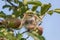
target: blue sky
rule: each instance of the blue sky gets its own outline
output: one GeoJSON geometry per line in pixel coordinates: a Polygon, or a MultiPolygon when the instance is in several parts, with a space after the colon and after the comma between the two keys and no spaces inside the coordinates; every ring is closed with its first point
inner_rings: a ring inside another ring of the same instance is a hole
{"type": "MultiPolygon", "coordinates": [[[[44,31],[43,35],[46,39],[47,40],[60,40],[60,14],[55,13],[51,16],[47,14],[45,17],[44,17],[42,25],[44,29],[44,31]]],[[[42,3],[51,3],[52,5],[51,9],[60,8],[60,0],[41,0],[42,3]]],[[[2,10],[6,13],[7,14],[11,14],[12,10],[10,13],[8,10],[9,9],[5,9],[3,10],[2,8],[2,7],[4,4],[5,3],[0,0],[0,12],[2,10]]],[[[33,40],[32,38],[31,40],[33,40]]],[[[38,8],[38,10],[39,10],[39,9],[38,8]]]]}

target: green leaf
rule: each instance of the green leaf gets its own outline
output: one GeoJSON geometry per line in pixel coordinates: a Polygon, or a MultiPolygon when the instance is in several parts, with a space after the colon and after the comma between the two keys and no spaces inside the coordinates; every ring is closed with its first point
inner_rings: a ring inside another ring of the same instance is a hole
{"type": "Polygon", "coordinates": [[[3,32],[0,32],[0,37],[3,37],[4,36],[3,32]]]}
{"type": "Polygon", "coordinates": [[[35,11],[36,10],[38,6],[34,5],[33,6],[32,11],[35,11]]]}
{"type": "Polygon", "coordinates": [[[15,8],[12,6],[10,6],[9,8],[9,12],[10,11],[15,8]]]}
{"type": "Polygon", "coordinates": [[[28,0],[23,0],[24,5],[26,5],[28,0]]]}
{"type": "Polygon", "coordinates": [[[0,17],[6,18],[6,14],[5,13],[4,14],[2,10],[0,13],[0,17]]]}
{"type": "Polygon", "coordinates": [[[6,15],[6,18],[12,18],[12,15],[6,15]]]}
{"type": "Polygon", "coordinates": [[[10,40],[16,40],[16,37],[12,34],[8,33],[5,37],[10,40]]]}
{"type": "Polygon", "coordinates": [[[13,10],[13,15],[15,15],[17,17],[21,16],[20,17],[22,18],[24,13],[28,10],[28,6],[23,6],[19,8],[18,7],[19,11],[15,10],[13,10]]]}
{"type": "Polygon", "coordinates": [[[48,11],[51,6],[50,2],[49,4],[43,4],[41,7],[41,15],[43,15],[48,11]]]}
{"type": "Polygon", "coordinates": [[[59,9],[56,9],[53,11],[60,14],[60,7],[59,9]]]}
{"type": "Polygon", "coordinates": [[[21,40],[27,40],[25,38],[21,38],[21,40]]]}
{"type": "Polygon", "coordinates": [[[13,10],[13,6],[8,5],[4,5],[3,8],[4,9],[5,8],[9,8],[9,10],[10,12],[12,8],[13,10]]]}
{"type": "Polygon", "coordinates": [[[45,40],[45,38],[41,35],[36,35],[37,38],[41,40],[45,40]]]}
{"type": "Polygon", "coordinates": [[[8,0],[6,1],[11,2],[13,0],[8,0]]]}
{"type": "Polygon", "coordinates": [[[50,15],[54,14],[53,13],[53,10],[49,10],[47,13],[50,15]]]}
{"type": "Polygon", "coordinates": [[[42,36],[40,36],[41,40],[45,40],[46,39],[42,36]]]}
{"type": "Polygon", "coordinates": [[[18,3],[18,0],[14,0],[15,3],[18,3]]]}
{"type": "Polygon", "coordinates": [[[23,5],[24,6],[23,2],[19,2],[19,7],[20,9],[23,5]]]}
{"type": "Polygon", "coordinates": [[[20,40],[22,38],[22,34],[18,33],[16,36],[17,39],[20,40]]]}
{"type": "MultiPolygon", "coordinates": [[[[28,10],[28,7],[23,4],[23,2],[19,2],[19,6],[20,10],[21,11],[17,12],[20,17],[22,18],[24,13],[28,10]]],[[[15,12],[15,11],[14,10],[14,12],[15,12]]]]}
{"type": "Polygon", "coordinates": [[[45,38],[41,35],[40,35],[34,31],[27,33],[32,36],[34,39],[35,40],[45,40],[45,38]]]}
{"type": "Polygon", "coordinates": [[[22,6],[21,8],[21,12],[20,15],[22,19],[23,14],[28,10],[27,6],[22,6]]]}
{"type": "Polygon", "coordinates": [[[39,6],[41,6],[43,4],[39,1],[30,1],[26,3],[29,4],[33,4],[39,6]]]}
{"type": "Polygon", "coordinates": [[[34,34],[29,32],[28,34],[34,38],[34,40],[39,40],[34,34]]]}
{"type": "Polygon", "coordinates": [[[13,11],[12,15],[16,15],[14,16],[19,17],[19,15],[21,12],[22,11],[13,10],[13,11]]]}
{"type": "Polygon", "coordinates": [[[13,28],[14,28],[14,22],[9,22],[8,25],[13,28]]]}
{"type": "Polygon", "coordinates": [[[5,5],[4,4],[3,9],[8,7],[12,7],[9,5],[5,5]]]}

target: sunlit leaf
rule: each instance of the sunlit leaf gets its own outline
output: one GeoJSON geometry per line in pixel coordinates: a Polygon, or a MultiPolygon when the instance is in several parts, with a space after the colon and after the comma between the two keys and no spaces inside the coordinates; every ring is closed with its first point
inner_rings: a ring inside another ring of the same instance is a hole
{"type": "Polygon", "coordinates": [[[39,6],[41,6],[43,4],[39,1],[30,1],[26,4],[33,4],[39,6]]]}
{"type": "Polygon", "coordinates": [[[56,9],[53,11],[60,14],[60,9],[56,9]]]}
{"type": "Polygon", "coordinates": [[[49,10],[47,13],[50,15],[54,14],[53,13],[53,10],[49,10]]]}
{"type": "Polygon", "coordinates": [[[5,37],[10,40],[16,40],[15,36],[7,32],[7,35],[5,37]]]}
{"type": "Polygon", "coordinates": [[[28,0],[23,0],[24,5],[26,5],[28,0]]]}
{"type": "Polygon", "coordinates": [[[49,4],[43,4],[41,7],[41,15],[43,15],[48,11],[51,6],[50,2],[49,4]]]}

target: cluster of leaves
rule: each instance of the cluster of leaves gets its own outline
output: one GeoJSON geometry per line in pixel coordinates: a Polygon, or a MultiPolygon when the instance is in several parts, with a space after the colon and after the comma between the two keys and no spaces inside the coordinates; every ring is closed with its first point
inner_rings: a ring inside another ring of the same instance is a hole
{"type": "MultiPolygon", "coordinates": [[[[35,13],[38,17],[43,16],[47,13],[47,14],[52,15],[54,11],[55,12],[60,13],[60,9],[59,8],[52,10],[48,10],[51,8],[51,4],[50,3],[48,4],[44,4],[37,0],[21,0],[23,1],[15,0],[2,0],[9,3],[8,5],[7,3],[3,6],[3,10],[5,8],[9,8],[9,11],[13,10],[12,14],[10,15],[6,15],[2,10],[0,13],[0,17],[5,19],[10,18],[16,18],[20,17],[22,20],[24,13],[30,12],[33,13],[35,13]],[[28,5],[31,5],[29,4],[33,5],[31,11],[28,5]],[[39,12],[37,9],[39,6],[41,9],[39,12]],[[17,5],[18,6],[15,5],[16,3],[17,5]]],[[[14,34],[12,34],[5,30],[8,30],[4,28],[5,29],[0,28],[0,36],[8,38],[6,39],[9,40],[7,39],[12,40],[24,40],[26,39],[22,38],[21,34],[17,34],[15,38],[14,34]],[[1,29],[5,31],[3,33],[2,31],[1,33],[1,29]],[[6,35],[4,35],[4,33],[5,32],[6,35]],[[6,34],[6,33],[7,33],[8,34],[6,34]]],[[[33,36],[35,40],[45,40],[45,38],[41,35],[40,35],[35,32],[28,32],[29,35],[33,36]]]]}
{"type": "MultiPolygon", "coordinates": [[[[16,0],[6,0],[7,2],[10,3],[10,5],[9,4],[7,4],[3,6],[3,10],[4,8],[9,8],[9,12],[10,10],[13,10],[13,12],[12,15],[15,15],[16,17],[19,17],[20,16],[20,17],[23,17],[23,15],[27,11],[30,10],[28,5],[32,4],[34,6],[32,8],[31,11],[35,12],[34,11],[38,11],[36,10],[38,7],[41,7],[41,10],[40,10],[38,15],[44,15],[47,12],[47,14],[49,14],[52,15],[53,14],[53,12],[57,12],[57,13],[60,13],[60,9],[58,8],[54,10],[49,10],[51,8],[51,4],[49,3],[49,4],[43,4],[43,3],[41,3],[40,1],[33,1],[33,0],[32,1],[31,0],[29,1],[28,0],[22,0],[22,2],[18,0],[16,1],[16,0]],[[18,6],[14,5],[13,3],[17,4],[18,6]],[[13,2],[13,3],[12,2],[13,2]]],[[[4,15],[6,15],[3,12],[1,12],[2,14],[0,14],[1,16],[0,17],[4,16],[5,17],[4,15]]]]}
{"type": "Polygon", "coordinates": [[[14,34],[12,31],[9,31],[5,28],[1,27],[0,30],[0,40],[21,40],[22,38],[22,36],[19,32],[15,37],[14,34]]]}

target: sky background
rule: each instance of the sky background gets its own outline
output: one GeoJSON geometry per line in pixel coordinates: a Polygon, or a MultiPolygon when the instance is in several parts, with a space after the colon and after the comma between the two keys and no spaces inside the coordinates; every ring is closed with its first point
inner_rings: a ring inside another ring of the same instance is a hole
{"type": "MultiPolygon", "coordinates": [[[[42,25],[44,29],[44,31],[43,35],[46,39],[47,40],[60,40],[60,14],[55,13],[51,16],[47,14],[45,17],[44,17],[42,25]]],[[[41,0],[42,3],[51,3],[52,6],[51,9],[60,8],[60,0],[41,0]]],[[[9,12],[8,9],[2,9],[2,6],[6,3],[4,2],[3,2],[0,0],[0,11],[3,10],[5,12],[3,13],[10,14],[11,14],[12,11],[9,12]]],[[[31,40],[33,40],[32,38],[31,40]]],[[[38,8],[38,10],[39,10],[39,9],[38,8]]],[[[28,38],[28,40],[29,40],[29,39],[28,38]]]]}

